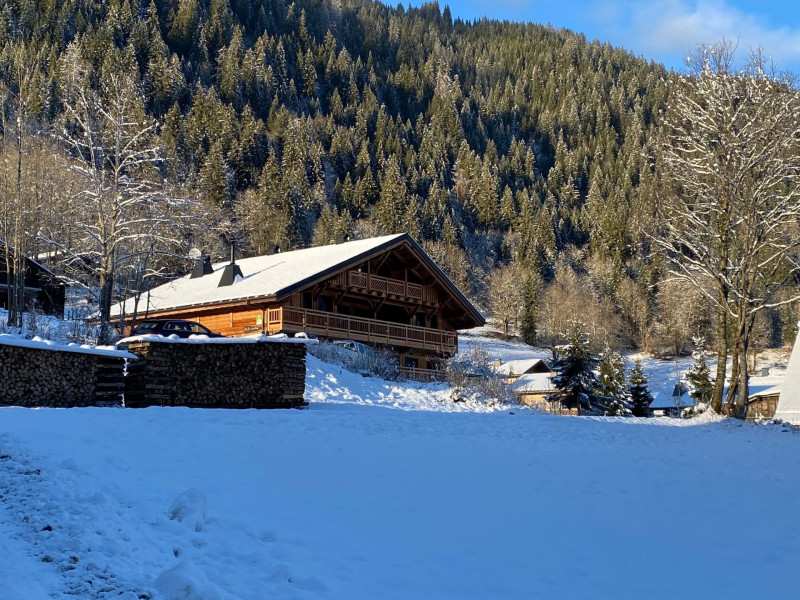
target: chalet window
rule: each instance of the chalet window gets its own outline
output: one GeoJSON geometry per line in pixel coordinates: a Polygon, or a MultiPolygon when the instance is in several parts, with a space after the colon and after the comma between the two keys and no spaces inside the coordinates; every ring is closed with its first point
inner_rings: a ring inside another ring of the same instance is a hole
{"type": "Polygon", "coordinates": [[[323,295],[319,295],[317,303],[317,310],[329,312],[333,310],[333,300],[331,296],[323,295]]]}
{"type": "Polygon", "coordinates": [[[424,314],[419,313],[415,313],[413,319],[413,324],[416,326],[425,327],[425,318],[424,314]]]}
{"type": "Polygon", "coordinates": [[[301,301],[301,307],[308,309],[312,308],[312,296],[311,292],[302,292],[301,301]]]}
{"type": "Polygon", "coordinates": [[[417,358],[408,357],[404,357],[404,367],[407,368],[418,368],[418,366],[419,362],[417,358]]]}
{"type": "Polygon", "coordinates": [[[439,329],[438,320],[438,316],[434,314],[431,318],[430,323],[430,327],[435,329],[439,329]]]}
{"type": "Polygon", "coordinates": [[[337,314],[349,315],[350,313],[350,308],[349,306],[337,305],[336,310],[337,314]]]}

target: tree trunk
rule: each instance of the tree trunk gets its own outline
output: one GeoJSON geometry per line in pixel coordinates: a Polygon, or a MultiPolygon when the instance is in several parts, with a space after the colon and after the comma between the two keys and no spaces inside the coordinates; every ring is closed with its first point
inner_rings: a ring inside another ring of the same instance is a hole
{"type": "Polygon", "coordinates": [[[113,256],[106,255],[102,258],[99,282],[100,287],[99,300],[100,332],[98,338],[98,344],[109,344],[111,337],[110,312],[112,302],[113,282],[113,256]]]}
{"type": "Polygon", "coordinates": [[[725,307],[726,298],[720,293],[721,306],[718,307],[717,338],[717,363],[716,374],[712,396],[712,407],[715,412],[722,413],[723,395],[727,365],[728,338],[727,321],[728,319],[725,307]]]}

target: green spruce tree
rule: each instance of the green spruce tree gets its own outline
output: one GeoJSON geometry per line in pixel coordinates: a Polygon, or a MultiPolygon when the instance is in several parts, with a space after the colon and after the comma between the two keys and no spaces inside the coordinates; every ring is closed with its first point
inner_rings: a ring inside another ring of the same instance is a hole
{"type": "Polygon", "coordinates": [[[559,356],[554,365],[558,374],[553,379],[553,383],[561,393],[561,402],[570,408],[577,407],[579,415],[583,409],[591,411],[598,409],[596,389],[600,386],[594,371],[599,361],[589,350],[588,341],[576,330],[572,335],[571,342],[567,345],[558,348],[559,356]]]}
{"type": "Polygon", "coordinates": [[[648,388],[648,379],[642,368],[642,364],[640,359],[636,359],[634,366],[629,376],[629,386],[628,390],[630,397],[632,416],[641,417],[646,417],[651,415],[650,407],[653,398],[648,388]]]}
{"type": "Polygon", "coordinates": [[[605,347],[599,366],[599,373],[598,377],[601,391],[609,414],[615,416],[624,414],[626,410],[627,391],[625,383],[624,360],[620,353],[605,347]]]}
{"type": "Polygon", "coordinates": [[[713,384],[710,378],[710,371],[705,360],[704,344],[702,340],[695,339],[695,343],[696,349],[693,353],[693,363],[686,376],[692,387],[690,395],[696,404],[702,403],[706,404],[710,403],[713,390],[713,384]]]}

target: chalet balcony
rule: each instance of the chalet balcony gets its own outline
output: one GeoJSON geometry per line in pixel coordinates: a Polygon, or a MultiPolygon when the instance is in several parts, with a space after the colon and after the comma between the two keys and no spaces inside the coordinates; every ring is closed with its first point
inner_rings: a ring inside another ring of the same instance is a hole
{"type": "Polygon", "coordinates": [[[333,313],[293,307],[280,307],[268,310],[268,334],[281,332],[292,333],[302,332],[337,339],[350,339],[367,343],[401,346],[432,352],[445,353],[451,355],[458,351],[456,331],[448,331],[333,313]]]}
{"type": "Polygon", "coordinates": [[[377,297],[392,297],[408,301],[432,306],[437,304],[438,298],[432,287],[380,276],[358,271],[351,270],[340,274],[333,279],[332,283],[343,288],[348,288],[364,292],[377,297]]]}

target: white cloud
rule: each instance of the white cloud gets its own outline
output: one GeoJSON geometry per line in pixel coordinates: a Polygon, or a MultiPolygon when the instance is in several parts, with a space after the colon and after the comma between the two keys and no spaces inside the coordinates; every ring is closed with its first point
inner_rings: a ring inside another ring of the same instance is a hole
{"type": "Polygon", "coordinates": [[[754,12],[745,12],[722,1],[701,0],[691,3],[681,0],[652,0],[646,3],[628,3],[631,19],[629,30],[635,51],[650,56],[683,53],[701,43],[711,43],[726,39],[739,42],[738,59],[743,60],[749,53],[749,48],[764,48],[766,56],[773,58],[778,68],[785,68],[800,63],[800,30],[787,27],[771,27],[754,12]]]}

